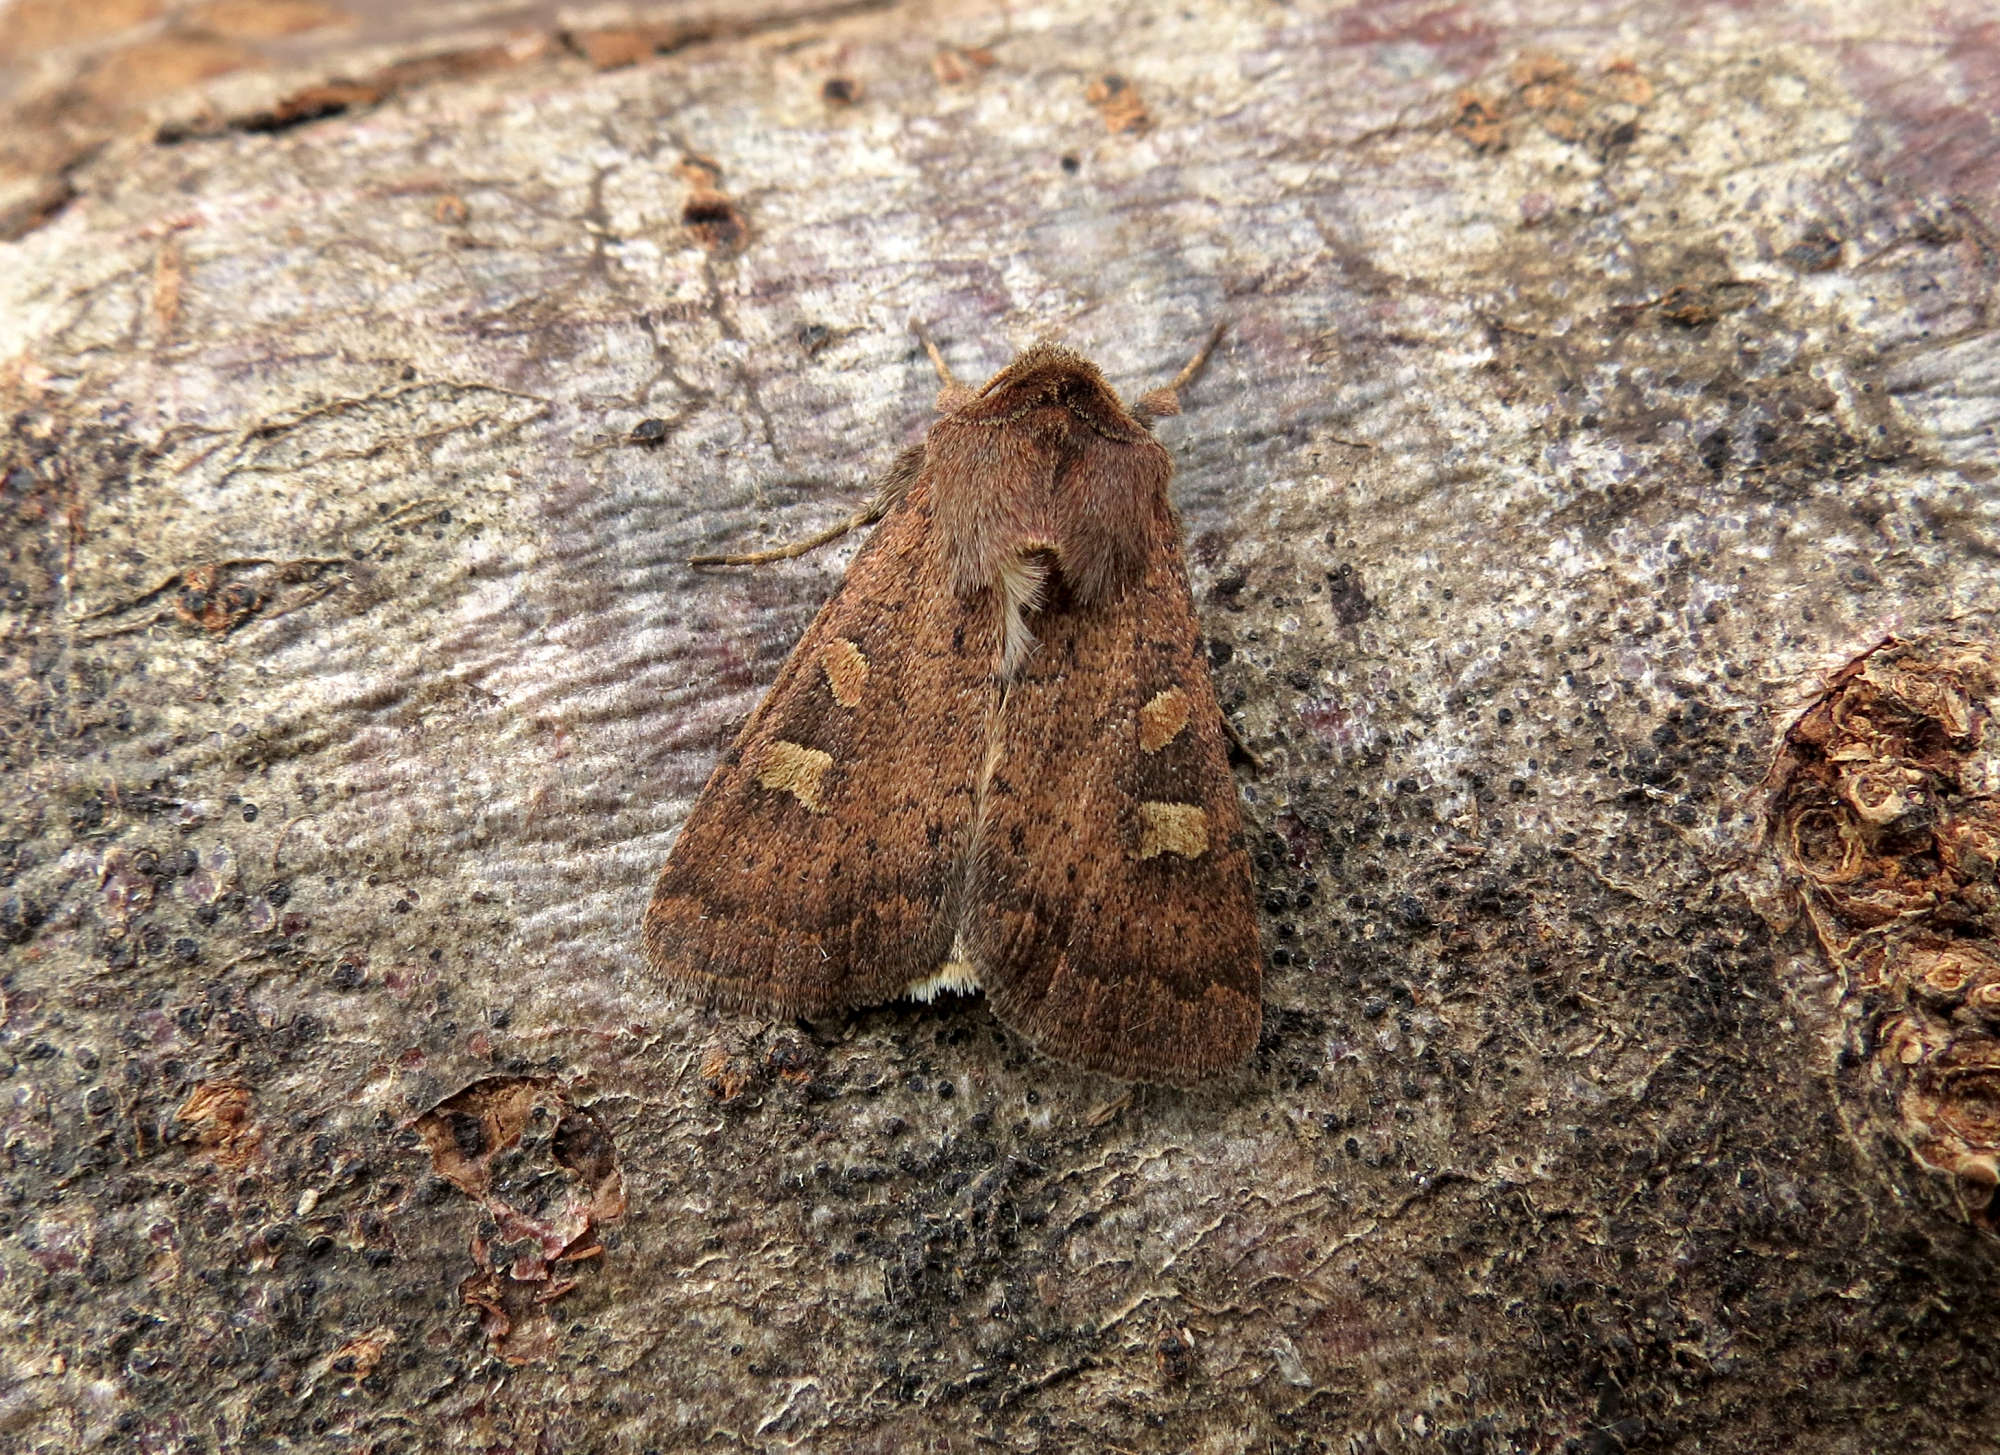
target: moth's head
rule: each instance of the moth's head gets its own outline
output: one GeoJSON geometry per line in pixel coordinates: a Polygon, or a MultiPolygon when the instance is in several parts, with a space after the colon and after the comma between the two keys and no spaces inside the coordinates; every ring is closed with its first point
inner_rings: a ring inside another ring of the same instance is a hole
{"type": "Polygon", "coordinates": [[[1106,388],[1101,372],[1088,358],[1050,339],[1043,339],[1026,348],[979,390],[981,398],[999,389],[1040,377],[1071,376],[1106,388]]]}
{"type": "Polygon", "coordinates": [[[996,422],[1017,418],[1031,410],[1052,406],[1063,408],[1108,438],[1129,442],[1149,432],[1128,410],[1094,364],[1080,354],[1050,341],[1033,344],[993,377],[957,411],[965,420],[996,422]]]}

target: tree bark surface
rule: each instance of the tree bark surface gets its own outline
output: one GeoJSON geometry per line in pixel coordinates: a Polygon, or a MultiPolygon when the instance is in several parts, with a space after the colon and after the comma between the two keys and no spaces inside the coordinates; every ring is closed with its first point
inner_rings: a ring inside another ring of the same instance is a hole
{"type": "Polygon", "coordinates": [[[0,30],[11,86],[0,268],[0,742],[0,1445],[21,1450],[1990,1450],[1996,1437],[1994,1181],[2000,1148],[1999,763],[1988,731],[1999,576],[1999,35],[1982,0],[1938,4],[1049,4],[265,8],[299,23],[258,33],[231,5],[15,5],[0,30]],[[1219,693],[1264,766],[1239,769],[1270,950],[1261,1045],[1241,1073],[1196,1093],[1124,1088],[1037,1057],[971,997],[778,1026],[668,1000],[639,955],[638,917],[690,802],[856,546],[750,572],[695,571],[688,556],[793,540],[839,519],[927,422],[937,386],[914,321],[975,381],[1048,334],[1089,352],[1128,398],[1170,377],[1218,320],[1226,340],[1163,425],[1219,693]]]}

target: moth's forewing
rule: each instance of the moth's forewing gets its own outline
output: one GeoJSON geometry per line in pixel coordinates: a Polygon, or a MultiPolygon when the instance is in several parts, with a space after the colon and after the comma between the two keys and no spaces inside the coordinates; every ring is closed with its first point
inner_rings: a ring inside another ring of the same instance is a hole
{"type": "Polygon", "coordinates": [[[976,776],[998,690],[992,671],[995,623],[986,603],[953,594],[936,540],[928,483],[920,477],[871,537],[708,782],[673,847],[644,920],[648,961],[678,991],[702,1003],[777,1016],[809,1015],[892,1000],[946,960],[959,911],[976,776]]]}
{"type": "Polygon", "coordinates": [[[1129,1079],[1187,1085],[1244,1060],[1259,1033],[1262,959],[1249,859],[1218,706],[1200,640],[1162,471],[1154,509],[1134,524],[1147,544],[1141,576],[1119,593],[1085,605],[1060,585],[1033,621],[1039,643],[1007,691],[999,718],[998,748],[981,806],[966,900],[965,947],[997,1015],[1024,1038],[1064,1061],[1129,1079]]]}

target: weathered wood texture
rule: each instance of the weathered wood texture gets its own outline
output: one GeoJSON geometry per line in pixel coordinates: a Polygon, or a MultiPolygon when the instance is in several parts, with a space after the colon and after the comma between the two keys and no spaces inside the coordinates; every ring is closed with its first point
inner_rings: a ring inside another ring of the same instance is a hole
{"type": "MultiPolygon", "coordinates": [[[[1936,5],[1054,3],[633,12],[581,21],[452,6],[421,39],[359,22],[211,81],[127,101],[102,77],[119,39],[11,40],[19,96],[0,287],[4,508],[0,1251],[0,1444],[17,1450],[1990,1450],[1997,1429],[1995,1252],[1982,1178],[2000,1141],[2000,1073],[1979,1019],[1993,937],[1987,660],[2000,588],[1995,206],[2000,39],[1981,0],[1936,5]],[[1047,332],[1090,352],[1128,392],[1162,381],[1218,317],[1232,330],[1167,439],[1220,691],[1269,767],[1243,776],[1273,954],[1259,1054],[1219,1090],[1133,1095],[1028,1055],[973,1001],[773,1027],[685,1012],[646,979],[636,924],[676,823],[852,548],[751,574],[690,571],[694,550],[765,545],[834,520],[925,423],[936,383],[907,326],[928,321],[969,376],[1047,332]],[[1893,634],[1869,715],[1782,740],[1837,670],[1893,634]],[[1894,729],[1886,803],[1861,801],[1851,765],[1894,729]],[[67,65],[103,106],[52,149],[67,65]]],[[[155,44],[197,8],[133,5],[155,44]]]]}

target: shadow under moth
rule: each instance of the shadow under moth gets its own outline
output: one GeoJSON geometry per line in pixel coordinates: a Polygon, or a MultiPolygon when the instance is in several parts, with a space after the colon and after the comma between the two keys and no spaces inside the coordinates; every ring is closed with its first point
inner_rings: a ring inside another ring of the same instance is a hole
{"type": "Polygon", "coordinates": [[[896,999],[982,989],[998,1019],[1043,1052],[1086,1069],[1144,1082],[1190,1084],[1243,1061],[1259,1036],[1262,959],[1250,868],[1221,712],[1203,651],[1168,490],[1173,463],[1149,425],[1178,411],[1178,391],[1204,363],[1214,336],[1177,379],[1125,407],[1091,362],[1059,346],[1036,344],[976,391],[956,381],[933,343],[923,339],[943,381],[936,424],[890,468],[870,505],[816,539],[755,555],[696,557],[694,564],[752,564],[801,554],[859,525],[879,523],[708,781],[672,849],[644,918],[644,944],[651,967],[685,998],[731,1011],[808,1018],[896,999]]]}

